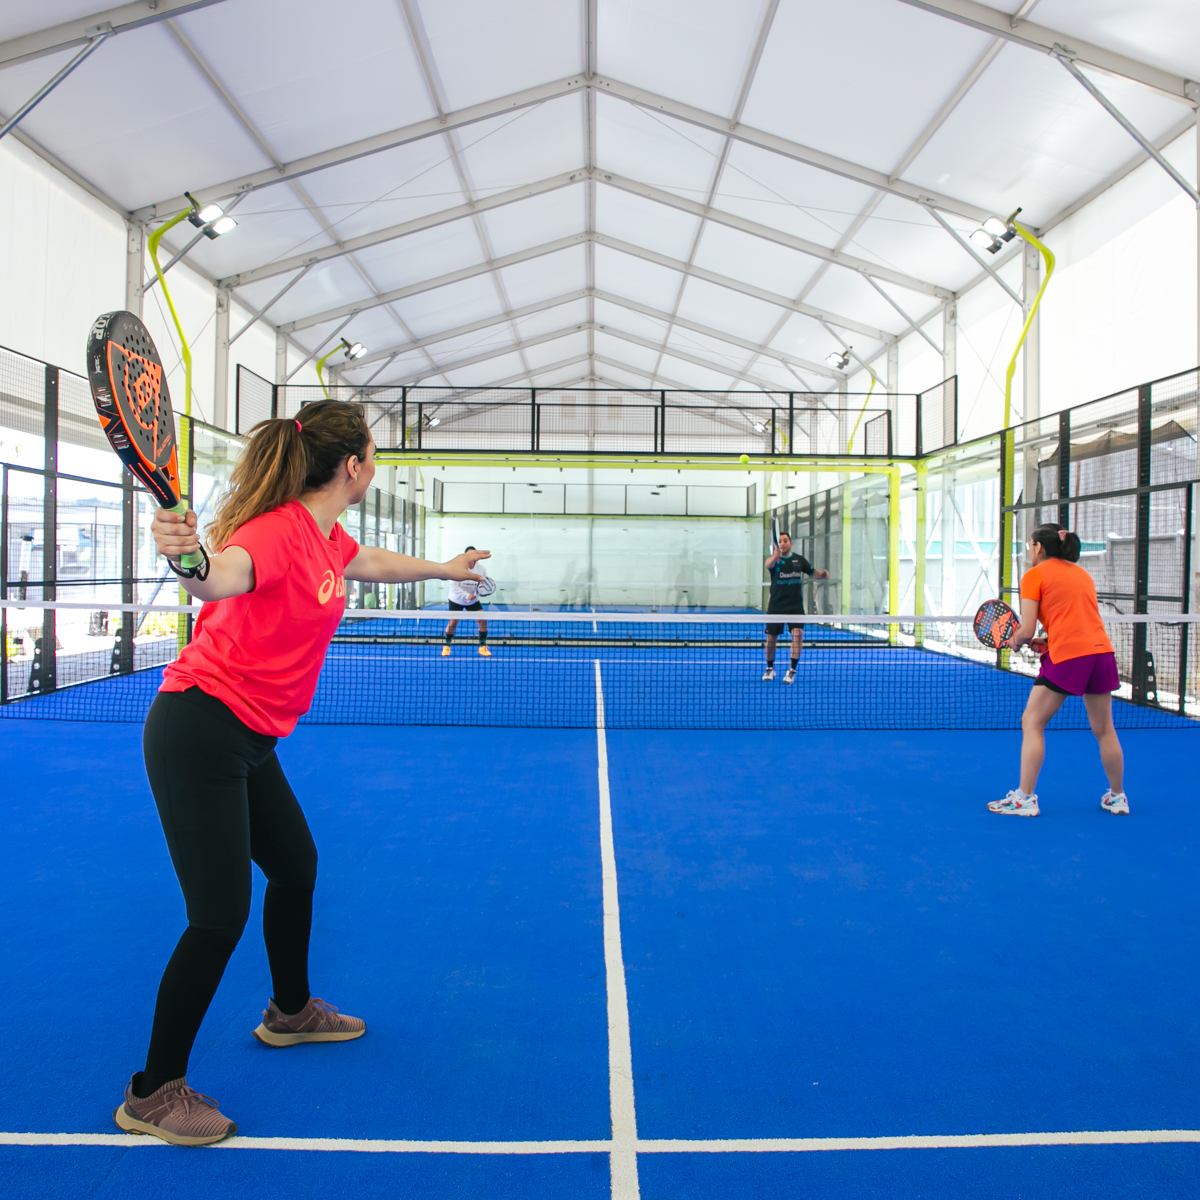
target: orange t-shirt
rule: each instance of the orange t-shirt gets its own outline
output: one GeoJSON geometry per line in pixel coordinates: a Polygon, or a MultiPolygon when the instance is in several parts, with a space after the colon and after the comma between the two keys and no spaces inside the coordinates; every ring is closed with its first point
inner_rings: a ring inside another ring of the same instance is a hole
{"type": "Polygon", "coordinates": [[[1046,631],[1050,661],[1056,664],[1071,659],[1093,654],[1112,653],[1113,648],[1105,632],[1098,607],[1094,582],[1086,569],[1062,559],[1049,558],[1027,571],[1022,577],[1020,593],[1022,599],[1036,600],[1039,605],[1039,618],[1046,631]]]}

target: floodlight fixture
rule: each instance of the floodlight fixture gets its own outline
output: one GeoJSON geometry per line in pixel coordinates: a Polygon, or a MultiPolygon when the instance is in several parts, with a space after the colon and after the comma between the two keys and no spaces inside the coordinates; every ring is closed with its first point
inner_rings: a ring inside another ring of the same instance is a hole
{"type": "Polygon", "coordinates": [[[981,227],[972,232],[969,236],[970,241],[993,254],[998,252],[1002,247],[1002,243],[984,228],[981,227]]]}
{"type": "Polygon", "coordinates": [[[970,233],[970,240],[994,255],[1002,249],[1004,244],[1013,240],[1018,235],[1014,221],[1023,208],[1019,207],[1004,220],[996,217],[988,217],[981,227],[970,233]]]}
{"type": "Polygon", "coordinates": [[[192,203],[192,208],[186,215],[189,222],[208,238],[215,239],[237,227],[237,222],[226,214],[222,206],[214,202],[203,205],[189,192],[185,191],[184,195],[192,203]]]}
{"type": "Polygon", "coordinates": [[[440,425],[441,421],[439,417],[432,417],[427,419],[427,423],[428,427],[432,428],[440,425]]]}
{"type": "Polygon", "coordinates": [[[754,421],[753,428],[756,433],[762,434],[767,431],[767,425],[760,421],[754,421]]]}
{"type": "Polygon", "coordinates": [[[348,359],[352,360],[360,358],[367,353],[367,349],[360,341],[348,346],[346,353],[348,359]]]}
{"type": "Polygon", "coordinates": [[[849,349],[831,352],[826,358],[827,364],[839,371],[845,371],[849,365],[851,360],[851,355],[849,349]]]}

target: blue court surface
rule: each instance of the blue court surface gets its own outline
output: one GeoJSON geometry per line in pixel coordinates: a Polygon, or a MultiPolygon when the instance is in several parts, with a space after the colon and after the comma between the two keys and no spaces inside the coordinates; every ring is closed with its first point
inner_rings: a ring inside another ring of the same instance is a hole
{"type": "Polygon", "coordinates": [[[1132,816],[1114,819],[1098,807],[1104,784],[1089,733],[1052,733],[1037,821],[992,817],[984,805],[1012,785],[1020,734],[1009,731],[715,731],[539,729],[303,725],[280,749],[321,851],[311,970],[315,993],[368,1021],[368,1036],[354,1043],[269,1050],[249,1036],[270,993],[265,955],[253,916],[199,1037],[188,1078],[240,1124],[227,1147],[188,1151],[120,1134],[111,1119],[128,1075],[142,1063],[159,974],[184,924],[183,908],[143,773],[137,724],[6,720],[0,750],[8,783],[0,813],[0,942],[5,980],[0,1040],[0,1195],[51,1197],[642,1197],[646,1200],[802,1197],[1193,1197],[1200,1193],[1200,902],[1195,867],[1200,831],[1196,728],[1124,731],[1132,816]],[[605,778],[611,793],[611,844],[605,820],[605,778]]]}

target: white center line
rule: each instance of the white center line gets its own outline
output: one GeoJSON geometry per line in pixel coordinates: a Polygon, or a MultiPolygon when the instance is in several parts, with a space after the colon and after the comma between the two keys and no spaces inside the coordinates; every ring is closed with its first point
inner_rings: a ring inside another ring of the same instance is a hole
{"type": "Polygon", "coordinates": [[[611,808],[601,666],[599,659],[594,661],[595,678],[603,923],[607,1000],[611,1134],[610,1168],[612,1200],[640,1200],[637,1161],[637,1133],[628,1003],[621,943],[618,891],[611,808]]]}

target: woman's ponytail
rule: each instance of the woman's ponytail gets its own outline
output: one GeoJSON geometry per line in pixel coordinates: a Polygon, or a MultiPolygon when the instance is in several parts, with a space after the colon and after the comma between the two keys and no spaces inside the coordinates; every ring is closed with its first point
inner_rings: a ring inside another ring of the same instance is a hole
{"type": "Polygon", "coordinates": [[[1081,543],[1077,534],[1056,523],[1045,523],[1036,527],[1031,535],[1030,540],[1043,548],[1047,558],[1058,558],[1073,563],[1079,562],[1081,543]]]}
{"type": "Polygon", "coordinates": [[[362,405],[336,401],[323,401],[302,407],[300,417],[265,420],[253,426],[207,534],[210,548],[214,553],[221,551],[238,528],[255,517],[278,508],[306,492],[318,490],[332,481],[341,465],[352,455],[364,459],[371,439],[362,405]]]}

